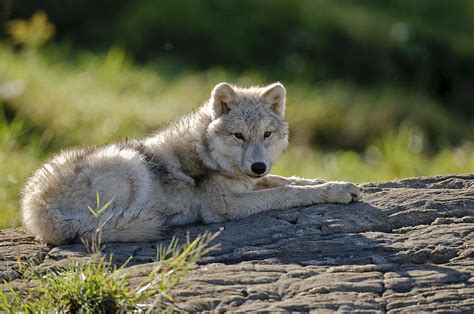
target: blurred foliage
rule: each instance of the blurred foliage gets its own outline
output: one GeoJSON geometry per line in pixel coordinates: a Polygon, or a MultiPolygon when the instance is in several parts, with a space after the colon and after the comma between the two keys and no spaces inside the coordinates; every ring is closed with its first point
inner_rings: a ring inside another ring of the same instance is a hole
{"type": "Polygon", "coordinates": [[[455,173],[474,171],[473,58],[474,4],[469,1],[368,1],[320,1],[288,0],[200,1],[139,0],[132,2],[118,1],[58,1],[0,0],[0,18],[9,18],[0,47],[0,227],[18,225],[18,192],[25,178],[51,154],[66,146],[100,144],[119,138],[142,136],[206,100],[213,86],[218,82],[227,81],[246,86],[280,80],[288,87],[287,118],[290,124],[291,146],[274,168],[272,173],[358,182],[387,180],[399,177],[455,173]],[[45,10],[55,27],[43,13],[32,14],[38,10],[45,10]],[[55,41],[46,43],[56,32],[55,41]]]}
{"type": "MultiPolygon", "coordinates": [[[[245,86],[264,82],[262,76],[255,72],[235,74],[218,68],[197,72],[183,72],[173,78],[160,69],[134,65],[120,48],[113,48],[105,55],[82,54],[74,60],[58,47],[41,49],[34,53],[18,52],[4,43],[0,48],[0,97],[3,101],[0,112],[0,227],[18,224],[18,192],[26,177],[48,157],[61,148],[66,146],[100,144],[119,138],[142,136],[162,125],[174,117],[189,111],[205,100],[216,82],[228,80],[245,86]]],[[[427,97],[392,87],[363,89],[337,82],[312,85],[300,82],[289,82],[287,86],[289,94],[287,118],[291,129],[291,146],[275,167],[272,173],[341,180],[362,181],[385,180],[401,177],[466,172],[474,170],[473,135],[468,125],[456,122],[456,118],[427,97]],[[428,134],[436,138],[438,145],[431,145],[428,134]]]]}
{"type": "Polygon", "coordinates": [[[48,20],[46,14],[42,11],[36,13],[32,16],[31,20],[14,20],[7,23],[7,29],[10,34],[12,39],[14,43],[18,44],[23,45],[31,49],[35,49],[41,46],[54,36],[55,31],[55,27],[48,20]]]}
{"type": "Polygon", "coordinates": [[[176,1],[172,0],[100,1],[84,0],[61,1],[57,0],[2,0],[10,3],[10,18],[28,18],[37,10],[45,10],[58,28],[58,41],[68,40],[74,46],[103,52],[113,45],[120,45],[140,61],[160,60],[167,63],[169,71],[176,71],[184,66],[191,66],[203,69],[217,65],[240,72],[250,68],[266,74],[268,80],[301,80],[312,82],[329,79],[343,79],[359,86],[391,84],[423,92],[435,97],[449,110],[461,115],[474,113],[472,102],[474,91],[472,87],[474,68],[474,2],[470,0],[419,0],[415,1],[401,0],[208,0],[203,1],[189,0],[176,1]]]}

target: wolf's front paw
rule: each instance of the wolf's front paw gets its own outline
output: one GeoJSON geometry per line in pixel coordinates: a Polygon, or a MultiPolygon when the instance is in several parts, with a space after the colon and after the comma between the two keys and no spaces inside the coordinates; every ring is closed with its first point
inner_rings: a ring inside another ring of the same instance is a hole
{"type": "Polygon", "coordinates": [[[328,197],[328,202],[332,203],[336,203],[347,204],[360,200],[361,196],[361,189],[356,185],[352,183],[344,182],[328,182],[328,192],[327,199],[328,197]]]}

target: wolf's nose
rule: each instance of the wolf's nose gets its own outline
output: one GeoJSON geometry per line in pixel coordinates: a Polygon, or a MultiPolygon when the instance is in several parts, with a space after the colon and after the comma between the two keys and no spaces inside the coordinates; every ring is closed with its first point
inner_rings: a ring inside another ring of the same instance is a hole
{"type": "Polygon", "coordinates": [[[259,175],[264,173],[266,171],[266,167],[265,163],[261,162],[256,162],[251,165],[251,169],[254,173],[259,175]]]}

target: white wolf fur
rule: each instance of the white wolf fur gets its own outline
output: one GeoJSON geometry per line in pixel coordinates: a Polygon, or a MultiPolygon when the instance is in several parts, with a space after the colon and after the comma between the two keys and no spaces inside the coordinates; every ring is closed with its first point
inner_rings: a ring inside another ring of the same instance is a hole
{"type": "Polygon", "coordinates": [[[113,200],[106,213],[110,218],[103,231],[103,242],[149,241],[158,239],[166,226],[201,222],[208,223],[239,219],[262,211],[323,203],[349,203],[359,198],[360,189],[352,183],[281,177],[268,174],[272,164],[288,144],[288,127],[284,119],[286,92],[282,84],[276,83],[263,88],[255,87],[246,89],[220,83],[213,90],[209,101],[194,112],[177,120],[148,138],[113,143],[105,146],[66,150],[59,153],[33,174],[24,187],[21,201],[23,223],[40,240],[53,245],[76,241],[81,237],[89,238],[95,230],[95,219],[87,209],[87,205],[94,206],[97,191],[105,202],[113,200]]]}

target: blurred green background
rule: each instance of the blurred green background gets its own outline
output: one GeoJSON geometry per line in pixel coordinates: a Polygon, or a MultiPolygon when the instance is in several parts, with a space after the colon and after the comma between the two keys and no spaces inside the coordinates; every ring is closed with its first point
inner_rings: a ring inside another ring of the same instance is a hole
{"type": "Polygon", "coordinates": [[[100,144],[119,138],[142,136],[176,116],[201,104],[217,82],[226,81],[242,85],[263,84],[279,80],[286,85],[288,93],[287,117],[291,128],[291,146],[274,168],[274,173],[360,182],[388,180],[399,177],[474,172],[474,1],[419,0],[415,1],[361,0],[357,1],[319,0],[204,0],[69,1],[0,0],[0,228],[18,225],[18,193],[26,177],[47,158],[64,146],[100,144]]]}

